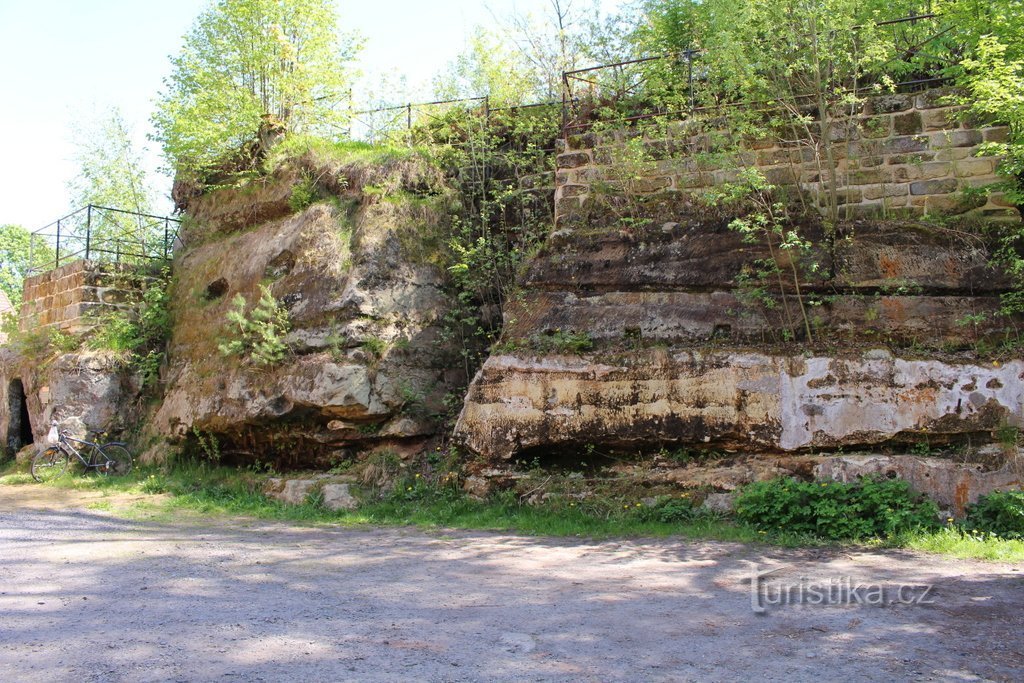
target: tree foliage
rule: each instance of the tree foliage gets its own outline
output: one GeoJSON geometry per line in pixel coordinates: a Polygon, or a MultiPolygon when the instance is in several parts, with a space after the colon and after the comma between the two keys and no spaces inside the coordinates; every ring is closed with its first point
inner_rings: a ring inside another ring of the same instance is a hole
{"type": "Polygon", "coordinates": [[[143,165],[141,151],[135,148],[130,131],[119,110],[114,107],[99,118],[75,131],[75,161],[78,167],[78,173],[70,182],[68,188],[75,208],[91,204],[106,206],[142,213],[149,213],[153,211],[154,196],[143,165]]]}
{"type": "Polygon", "coordinates": [[[499,107],[560,100],[563,72],[617,60],[633,50],[628,40],[630,15],[602,15],[596,4],[587,6],[580,0],[550,0],[547,11],[537,14],[513,12],[495,17],[497,28],[476,27],[464,52],[453,60],[446,70],[434,79],[435,94],[440,98],[466,98],[487,96],[499,107]]]}
{"type": "Polygon", "coordinates": [[[32,261],[43,262],[53,258],[52,248],[39,240],[30,247],[31,236],[28,230],[18,225],[1,225],[0,230],[0,288],[8,297],[15,309],[20,305],[22,297],[23,281],[32,265],[32,261]]]}
{"type": "Polygon", "coordinates": [[[331,133],[347,118],[343,106],[348,98],[349,76],[346,65],[358,47],[353,38],[340,36],[333,0],[218,0],[198,17],[185,39],[181,53],[172,59],[173,69],[159,98],[153,124],[167,160],[175,170],[202,171],[239,153],[269,125],[280,126],[289,131],[331,133]]]}
{"type": "MultiPolygon", "coordinates": [[[[86,124],[75,131],[75,160],[79,172],[67,185],[75,209],[92,205],[142,214],[154,213],[155,197],[144,167],[142,153],[133,142],[131,132],[118,109],[113,108],[95,120],[86,124]]],[[[138,254],[148,253],[163,237],[163,225],[151,229],[146,218],[110,211],[93,211],[90,217],[90,246],[95,253],[138,254]]],[[[65,228],[68,233],[78,232],[79,241],[84,240],[85,225],[80,214],[74,228],[65,228]]]]}

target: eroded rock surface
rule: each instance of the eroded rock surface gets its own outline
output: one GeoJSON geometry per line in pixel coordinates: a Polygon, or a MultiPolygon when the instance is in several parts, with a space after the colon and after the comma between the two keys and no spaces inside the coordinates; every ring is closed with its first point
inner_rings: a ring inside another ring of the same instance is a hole
{"type": "MultiPolygon", "coordinates": [[[[156,418],[160,431],[173,438],[182,438],[194,430],[214,432],[243,448],[248,440],[259,439],[262,452],[273,452],[297,465],[310,465],[333,450],[376,440],[420,438],[434,433],[437,425],[430,419],[457,374],[448,370],[450,352],[441,337],[441,320],[450,307],[441,251],[450,194],[436,170],[410,159],[387,175],[377,168],[375,182],[391,182],[390,195],[363,193],[356,167],[321,169],[322,193],[330,199],[296,213],[282,212],[283,191],[264,188],[250,198],[250,204],[265,196],[270,207],[251,206],[247,215],[233,189],[221,210],[216,209],[217,192],[193,209],[209,223],[191,230],[206,240],[189,246],[176,265],[178,280],[174,290],[175,330],[169,346],[170,366],[165,397],[156,418]],[[232,335],[226,317],[240,295],[251,312],[264,285],[288,311],[291,329],[286,338],[290,354],[280,363],[263,367],[244,356],[225,356],[217,347],[232,335]],[[246,225],[245,215],[269,220],[246,225]]],[[[294,182],[288,175],[276,182],[294,182]]]]}
{"type": "Polygon", "coordinates": [[[525,449],[596,443],[625,447],[667,443],[794,451],[807,448],[881,443],[902,437],[907,441],[920,434],[946,435],[990,431],[1002,424],[1024,425],[1024,363],[1015,361],[998,367],[898,359],[884,354],[878,358],[845,359],[824,357],[772,356],[749,352],[713,352],[648,350],[614,356],[545,356],[503,355],[490,358],[473,383],[457,428],[470,448],[491,458],[506,459],[525,449]]]}
{"type": "Polygon", "coordinates": [[[522,290],[506,307],[502,352],[489,358],[471,385],[455,432],[465,445],[483,457],[502,462],[526,451],[579,451],[597,445],[632,453],[671,445],[727,448],[747,452],[785,452],[913,441],[926,434],[945,440],[1024,423],[1024,364],[975,361],[975,343],[1002,334],[1008,321],[994,314],[1008,281],[990,266],[985,244],[942,229],[908,222],[859,222],[842,225],[832,239],[811,222],[800,229],[817,244],[795,264],[776,248],[780,273],[765,281],[751,280],[752,266],[773,256],[766,244],[748,244],[729,226],[730,216],[683,201],[653,198],[643,211],[649,226],[623,228],[614,217],[600,214],[564,221],[525,270],[522,290]]]}
{"type": "Polygon", "coordinates": [[[29,358],[4,349],[0,354],[0,435],[4,436],[4,445],[10,452],[22,447],[31,440],[37,444],[45,444],[56,438],[57,430],[65,429],[81,437],[93,432],[121,432],[134,424],[137,417],[137,400],[141,390],[139,378],[128,369],[122,358],[110,353],[86,352],[51,355],[44,358],[29,358]],[[27,417],[28,425],[22,423],[27,417]]]}

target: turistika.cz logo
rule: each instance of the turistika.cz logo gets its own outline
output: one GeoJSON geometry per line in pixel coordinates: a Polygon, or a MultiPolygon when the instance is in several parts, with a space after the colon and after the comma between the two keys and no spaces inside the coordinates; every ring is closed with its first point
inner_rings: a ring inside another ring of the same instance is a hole
{"type": "Polygon", "coordinates": [[[826,579],[813,579],[801,577],[795,582],[772,581],[771,577],[787,567],[778,567],[764,572],[754,565],[750,580],[751,610],[756,613],[762,614],[773,608],[796,606],[866,606],[923,605],[933,604],[933,586],[925,584],[918,585],[900,584],[891,585],[858,581],[849,576],[830,577],[826,579]]]}

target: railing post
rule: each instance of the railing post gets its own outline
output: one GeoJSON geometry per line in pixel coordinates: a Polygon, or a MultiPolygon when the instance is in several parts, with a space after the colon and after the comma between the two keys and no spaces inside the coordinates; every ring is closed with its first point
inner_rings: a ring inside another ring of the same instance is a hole
{"type": "Polygon", "coordinates": [[[60,251],[60,241],[61,237],[60,232],[61,227],[60,223],[60,219],[58,219],[56,229],[56,235],[55,258],[55,269],[59,267],[60,251]]]}
{"type": "Polygon", "coordinates": [[[169,235],[169,218],[165,216],[164,220],[165,224],[165,228],[163,244],[163,257],[165,261],[168,259],[169,245],[168,247],[169,235]]]}
{"type": "Polygon", "coordinates": [[[93,205],[89,204],[87,207],[87,227],[86,236],[85,259],[88,261],[90,257],[91,237],[91,218],[93,205]]]}

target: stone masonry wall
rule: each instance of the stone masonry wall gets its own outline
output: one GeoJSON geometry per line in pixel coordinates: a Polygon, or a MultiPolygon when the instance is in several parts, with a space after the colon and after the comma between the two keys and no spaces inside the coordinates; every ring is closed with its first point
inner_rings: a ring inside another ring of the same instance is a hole
{"type": "Polygon", "coordinates": [[[122,307],[127,298],[123,282],[115,278],[110,266],[106,266],[87,260],[78,260],[42,274],[26,278],[24,285],[23,301],[19,316],[19,326],[24,331],[45,327],[54,327],[73,334],[83,332],[91,326],[87,316],[104,307],[122,307]]]}
{"type": "MultiPolygon", "coordinates": [[[[997,182],[998,157],[978,156],[982,143],[1006,140],[1007,127],[973,127],[959,120],[960,107],[946,105],[947,90],[936,89],[914,94],[893,94],[868,98],[857,116],[832,126],[841,218],[870,217],[910,217],[939,214],[971,214],[1006,220],[1019,220],[1019,215],[1001,193],[991,192],[987,196],[963,191],[997,182]]],[[[805,194],[823,205],[827,204],[824,191],[831,178],[827,171],[822,172],[813,150],[806,146],[777,144],[768,140],[750,140],[730,164],[714,153],[713,135],[694,134],[686,121],[669,127],[670,137],[645,139],[643,162],[624,161],[623,131],[611,136],[591,133],[567,137],[565,151],[557,157],[556,188],[556,220],[565,218],[604,193],[624,192],[645,195],[667,192],[699,192],[736,178],[737,167],[756,167],[770,183],[781,186],[799,186],[805,194]]]]}

